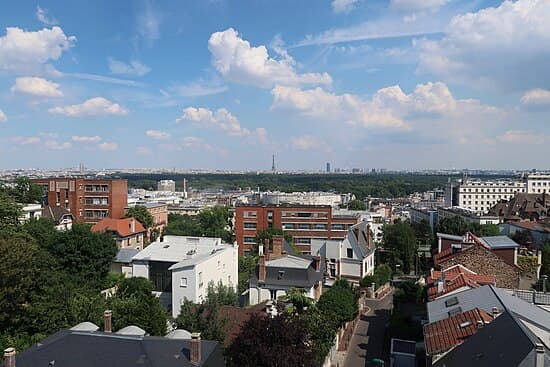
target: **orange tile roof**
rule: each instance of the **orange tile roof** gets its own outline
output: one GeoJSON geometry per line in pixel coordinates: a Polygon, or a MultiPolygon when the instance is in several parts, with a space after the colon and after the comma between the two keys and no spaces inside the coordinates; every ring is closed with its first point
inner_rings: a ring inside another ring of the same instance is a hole
{"type": "Polygon", "coordinates": [[[460,274],[454,278],[450,280],[446,280],[442,291],[438,292],[438,286],[436,285],[428,288],[428,296],[431,301],[441,296],[449,293],[463,287],[476,288],[480,287],[480,284],[472,280],[464,274],[460,274]]]}
{"type": "Polygon", "coordinates": [[[468,338],[477,332],[478,328],[478,321],[482,321],[484,325],[489,323],[494,319],[491,315],[482,309],[476,308],[439,321],[424,325],[424,337],[427,355],[433,355],[442,353],[462,343],[468,338]]]}
{"type": "Polygon", "coordinates": [[[119,236],[123,237],[127,237],[136,234],[141,233],[146,231],[142,224],[137,220],[130,218],[115,219],[109,218],[104,218],[92,227],[92,231],[97,232],[101,232],[110,231],[117,232],[119,236]],[[131,220],[135,220],[135,227],[133,233],[131,230],[131,220]]]}

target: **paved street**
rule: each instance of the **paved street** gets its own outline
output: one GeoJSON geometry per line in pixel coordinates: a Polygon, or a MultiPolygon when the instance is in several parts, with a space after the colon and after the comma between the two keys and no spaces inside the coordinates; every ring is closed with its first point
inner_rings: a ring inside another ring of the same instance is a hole
{"type": "Polygon", "coordinates": [[[389,319],[393,296],[390,294],[381,300],[365,300],[365,304],[370,310],[366,315],[362,315],[354,333],[347,355],[344,366],[349,367],[376,366],[372,362],[372,358],[380,358],[386,360],[386,366],[389,366],[389,360],[383,355],[384,339],[386,325],[389,319]]]}

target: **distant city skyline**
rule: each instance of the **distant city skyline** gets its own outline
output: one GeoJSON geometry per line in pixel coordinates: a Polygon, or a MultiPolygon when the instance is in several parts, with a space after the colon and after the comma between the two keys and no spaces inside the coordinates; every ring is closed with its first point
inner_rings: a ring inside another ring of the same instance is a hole
{"type": "Polygon", "coordinates": [[[324,170],[327,161],[335,168],[385,168],[389,170],[448,169],[452,168],[493,169],[549,168],[550,118],[550,2],[545,0],[498,1],[412,0],[238,1],[225,0],[178,2],[147,0],[110,2],[34,1],[22,0],[3,7],[0,18],[0,170],[24,167],[53,168],[78,166],[79,162],[98,168],[135,167],[175,167],[181,169],[270,170],[274,153],[277,171],[324,170]]]}

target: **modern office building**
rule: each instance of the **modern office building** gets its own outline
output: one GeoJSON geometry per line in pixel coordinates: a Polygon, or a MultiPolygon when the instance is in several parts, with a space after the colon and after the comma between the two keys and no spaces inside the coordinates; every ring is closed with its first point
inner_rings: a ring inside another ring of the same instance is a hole
{"type": "Polygon", "coordinates": [[[43,205],[48,206],[55,206],[62,207],[70,211],[76,222],[96,223],[105,218],[111,218],[118,219],[123,217],[127,206],[128,192],[128,185],[127,180],[93,179],[72,178],[48,178],[44,179],[33,179],[32,183],[42,186],[44,191],[43,205]]]}
{"type": "Polygon", "coordinates": [[[296,205],[242,205],[235,208],[235,228],[236,240],[239,246],[239,254],[242,255],[255,249],[257,231],[272,228],[280,228],[286,233],[292,235],[294,243],[303,253],[309,253],[312,239],[328,240],[333,239],[343,240],[349,228],[360,222],[360,216],[356,214],[341,215],[333,214],[332,206],[296,205]]]}

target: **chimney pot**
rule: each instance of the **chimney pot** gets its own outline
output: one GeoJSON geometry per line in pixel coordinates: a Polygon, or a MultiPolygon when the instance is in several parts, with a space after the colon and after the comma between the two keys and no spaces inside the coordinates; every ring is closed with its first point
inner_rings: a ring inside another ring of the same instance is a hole
{"type": "Polygon", "coordinates": [[[196,364],[200,364],[201,360],[201,340],[200,333],[192,333],[191,336],[191,342],[190,359],[191,363],[196,364]]]}
{"type": "Polygon", "coordinates": [[[104,311],[104,332],[109,333],[113,332],[112,331],[112,312],[111,310],[108,310],[104,311]]]}
{"type": "Polygon", "coordinates": [[[16,349],[11,347],[4,350],[4,366],[7,367],[16,367],[16,349]]]}
{"type": "Polygon", "coordinates": [[[535,359],[536,357],[535,363],[535,367],[544,367],[545,365],[545,349],[543,344],[537,342],[535,346],[536,354],[535,359]]]}
{"type": "Polygon", "coordinates": [[[492,314],[493,318],[495,318],[499,315],[499,311],[497,307],[495,306],[493,307],[492,308],[492,314]]]}
{"type": "Polygon", "coordinates": [[[320,251],[317,251],[316,261],[315,263],[316,271],[320,271],[321,269],[321,258],[320,251]]]}

